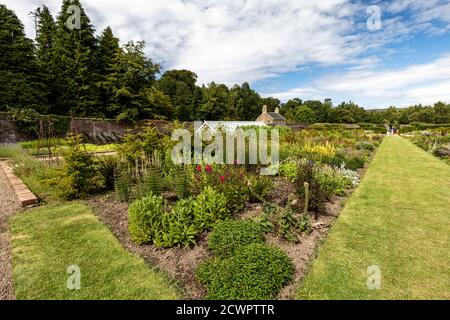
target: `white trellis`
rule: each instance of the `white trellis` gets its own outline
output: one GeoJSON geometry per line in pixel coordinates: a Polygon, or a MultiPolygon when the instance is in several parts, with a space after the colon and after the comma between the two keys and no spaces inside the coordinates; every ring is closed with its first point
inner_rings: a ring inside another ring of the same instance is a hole
{"type": "Polygon", "coordinates": [[[202,132],[203,130],[208,129],[213,131],[218,130],[223,130],[226,132],[233,132],[240,128],[253,126],[262,127],[267,127],[267,124],[263,122],[259,121],[204,121],[204,122],[196,131],[196,133],[202,132]]]}

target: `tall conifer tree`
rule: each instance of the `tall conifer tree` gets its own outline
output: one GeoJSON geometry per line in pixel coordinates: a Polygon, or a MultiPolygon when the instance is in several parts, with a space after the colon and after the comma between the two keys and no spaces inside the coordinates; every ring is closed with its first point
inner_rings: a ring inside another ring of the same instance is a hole
{"type": "Polygon", "coordinates": [[[57,101],[57,112],[63,114],[71,113],[81,116],[94,116],[100,113],[95,106],[98,99],[94,84],[95,75],[96,39],[94,35],[94,29],[82,6],[78,0],[64,0],[61,11],[57,19],[57,30],[54,43],[54,59],[53,63],[58,78],[56,84],[58,88],[59,95],[57,101]]]}
{"type": "Polygon", "coordinates": [[[9,107],[14,108],[32,108],[41,112],[43,103],[39,88],[39,83],[36,71],[36,63],[33,43],[30,39],[26,38],[23,25],[14,12],[4,5],[0,5],[0,103],[0,110],[5,110],[9,107]]]}

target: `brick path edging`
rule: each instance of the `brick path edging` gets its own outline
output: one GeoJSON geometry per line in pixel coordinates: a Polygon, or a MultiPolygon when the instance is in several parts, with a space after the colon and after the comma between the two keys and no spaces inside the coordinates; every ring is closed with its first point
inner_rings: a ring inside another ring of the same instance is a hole
{"type": "Polygon", "coordinates": [[[23,207],[34,205],[39,203],[37,198],[22,181],[22,180],[15,175],[11,167],[6,161],[0,162],[0,166],[4,172],[18,200],[19,204],[23,207]]]}

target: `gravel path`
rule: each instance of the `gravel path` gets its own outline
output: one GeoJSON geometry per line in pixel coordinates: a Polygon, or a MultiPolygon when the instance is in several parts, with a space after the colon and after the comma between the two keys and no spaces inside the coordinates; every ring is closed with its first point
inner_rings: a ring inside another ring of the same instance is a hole
{"type": "Polygon", "coordinates": [[[10,234],[7,222],[9,217],[10,217],[20,209],[19,205],[16,200],[13,192],[2,169],[0,167],[0,276],[0,300],[11,300],[15,299],[12,275],[11,255],[10,244],[10,234]]]}

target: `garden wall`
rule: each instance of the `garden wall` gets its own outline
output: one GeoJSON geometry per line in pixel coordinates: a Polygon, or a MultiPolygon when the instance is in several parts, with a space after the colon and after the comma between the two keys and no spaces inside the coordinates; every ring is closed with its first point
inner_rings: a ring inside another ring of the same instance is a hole
{"type": "Polygon", "coordinates": [[[71,120],[69,127],[69,132],[76,134],[80,134],[84,136],[91,142],[97,144],[103,144],[114,143],[120,141],[122,137],[126,134],[127,130],[133,129],[134,125],[123,123],[113,120],[94,119],[84,118],[75,118],[71,120]]]}
{"type": "MultiPolygon", "coordinates": [[[[54,131],[54,136],[63,137],[70,133],[83,135],[90,143],[101,144],[115,143],[120,141],[127,131],[136,129],[146,125],[151,125],[164,133],[171,134],[167,130],[167,122],[159,120],[148,120],[142,121],[136,124],[121,122],[115,120],[88,118],[78,118],[60,117],[52,116],[54,131]]],[[[30,134],[29,131],[35,131],[35,129],[31,130],[27,130],[28,134],[21,131],[20,125],[16,124],[11,116],[5,112],[0,112],[0,144],[5,143],[15,143],[23,141],[37,139],[36,134],[30,134]]],[[[187,126],[192,125],[187,123],[187,126]]]]}
{"type": "Polygon", "coordinates": [[[14,122],[8,114],[3,112],[0,112],[0,143],[14,143],[19,141],[19,139],[14,122]]]}

